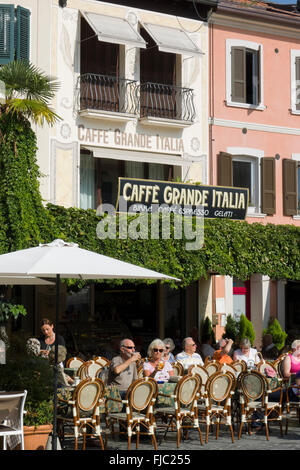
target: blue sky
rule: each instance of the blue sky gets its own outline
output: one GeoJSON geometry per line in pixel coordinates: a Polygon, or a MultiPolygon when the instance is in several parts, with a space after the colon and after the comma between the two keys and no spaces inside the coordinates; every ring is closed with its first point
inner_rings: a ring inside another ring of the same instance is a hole
{"type": "Polygon", "coordinates": [[[286,4],[294,4],[298,3],[294,0],[269,0],[273,2],[271,3],[286,4]]]}

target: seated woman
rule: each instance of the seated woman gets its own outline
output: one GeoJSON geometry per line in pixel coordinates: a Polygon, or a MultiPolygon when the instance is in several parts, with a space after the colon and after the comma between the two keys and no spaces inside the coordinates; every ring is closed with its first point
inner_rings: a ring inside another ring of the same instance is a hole
{"type": "Polygon", "coordinates": [[[166,338],[162,341],[165,345],[165,350],[163,358],[166,361],[171,362],[169,363],[175,362],[175,358],[172,352],[175,348],[175,346],[174,341],[170,338],[166,338]]]}
{"type": "Polygon", "coordinates": [[[253,367],[260,362],[260,359],[256,349],[252,348],[251,349],[251,344],[249,339],[247,338],[243,338],[240,342],[240,349],[237,349],[234,353],[233,357],[234,361],[238,360],[242,360],[246,362],[248,367],[253,367]]]}
{"type": "MultiPolygon", "coordinates": [[[[300,340],[294,340],[291,346],[292,353],[287,355],[284,359],[283,364],[283,373],[284,377],[289,378],[295,374],[296,380],[296,385],[299,385],[300,379],[300,340]]],[[[291,401],[300,401],[299,393],[299,389],[289,389],[289,397],[291,401]]]]}
{"type": "Polygon", "coordinates": [[[148,362],[144,362],[143,367],[143,372],[145,377],[151,377],[155,379],[158,383],[167,382],[169,379],[169,377],[174,375],[174,372],[170,362],[164,360],[163,356],[165,349],[165,345],[163,341],[159,339],[155,339],[149,345],[147,354],[148,358],[148,362]]]}

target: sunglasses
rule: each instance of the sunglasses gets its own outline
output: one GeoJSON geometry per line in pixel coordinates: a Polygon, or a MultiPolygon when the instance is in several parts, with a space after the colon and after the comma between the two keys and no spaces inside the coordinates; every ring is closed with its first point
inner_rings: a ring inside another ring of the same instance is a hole
{"type": "Polygon", "coordinates": [[[160,352],[161,354],[164,350],[165,349],[161,349],[153,348],[154,353],[155,352],[160,352]]]}
{"type": "Polygon", "coordinates": [[[165,346],[165,349],[170,349],[170,346],[165,346]]]}
{"type": "Polygon", "coordinates": [[[135,346],[122,346],[128,349],[135,349],[135,346]]]}

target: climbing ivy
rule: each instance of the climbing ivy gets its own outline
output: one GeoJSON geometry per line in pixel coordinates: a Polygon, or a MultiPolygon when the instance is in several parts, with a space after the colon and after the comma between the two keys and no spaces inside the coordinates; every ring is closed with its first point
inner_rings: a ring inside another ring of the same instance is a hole
{"type": "Polygon", "coordinates": [[[6,114],[2,112],[0,122],[0,221],[1,225],[0,236],[0,249],[2,253],[32,246],[51,237],[53,233],[53,222],[49,211],[45,210],[40,193],[38,179],[41,175],[36,160],[36,137],[30,126],[28,120],[19,115],[6,114]]]}
{"type": "MultiPolygon", "coordinates": [[[[120,238],[120,217],[126,217],[129,224],[135,220],[136,216],[116,215],[116,238],[100,240],[96,233],[97,224],[103,219],[95,211],[64,207],[50,204],[44,207],[39,188],[39,180],[41,176],[36,159],[36,137],[27,119],[19,115],[6,115],[3,111],[0,117],[0,253],[31,247],[58,238],[79,243],[80,247],[155,270],[182,279],[181,285],[185,286],[198,279],[205,278],[211,273],[233,276],[242,280],[248,279],[252,274],[259,273],[267,275],[274,279],[283,279],[300,280],[300,227],[289,225],[260,224],[218,219],[204,221],[204,244],[201,249],[190,251],[186,249],[186,243],[191,241],[184,237],[177,239],[172,231],[170,239],[163,239],[161,225],[159,239],[148,238],[134,240],[129,237],[120,238]]],[[[69,286],[83,286],[83,281],[67,280],[69,286]]],[[[151,233],[150,220],[141,232],[151,233]]],[[[106,281],[106,282],[122,284],[123,280],[106,281]]],[[[171,283],[173,287],[179,284],[171,283]]]]}

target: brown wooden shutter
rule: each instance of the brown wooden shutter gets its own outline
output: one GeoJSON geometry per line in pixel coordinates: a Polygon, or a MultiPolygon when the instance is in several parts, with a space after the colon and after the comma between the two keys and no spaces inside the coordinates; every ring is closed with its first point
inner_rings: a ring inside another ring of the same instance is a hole
{"type": "Polygon", "coordinates": [[[283,211],[284,215],[290,216],[293,215],[297,215],[297,161],[290,159],[283,159],[283,211]]]}
{"type": "Polygon", "coordinates": [[[261,161],[261,183],[262,190],[261,194],[262,206],[262,212],[269,215],[275,214],[276,208],[276,183],[275,158],[271,157],[264,157],[261,161]]]}
{"type": "Polygon", "coordinates": [[[224,152],[220,152],[217,157],[217,184],[220,186],[232,186],[233,184],[233,180],[232,159],[232,155],[224,152]]]}
{"type": "Polygon", "coordinates": [[[296,86],[295,90],[296,96],[295,98],[296,102],[296,110],[300,110],[300,57],[297,57],[295,60],[295,72],[296,86]]]}
{"type": "Polygon", "coordinates": [[[246,103],[246,52],[245,48],[236,47],[232,47],[231,50],[231,100],[234,102],[239,102],[246,103]]]}

